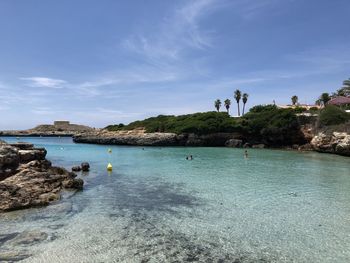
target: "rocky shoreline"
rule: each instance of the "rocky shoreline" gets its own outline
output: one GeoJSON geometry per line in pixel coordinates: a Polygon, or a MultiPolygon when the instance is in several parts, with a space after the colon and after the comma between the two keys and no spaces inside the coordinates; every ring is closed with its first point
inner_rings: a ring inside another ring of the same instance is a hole
{"type": "Polygon", "coordinates": [[[299,142],[292,145],[270,145],[263,141],[246,140],[240,133],[219,133],[204,135],[188,134],[162,133],[146,133],[143,131],[133,131],[111,132],[103,130],[97,132],[80,134],[73,136],[74,142],[79,143],[114,145],[147,146],[209,146],[222,147],[245,148],[271,148],[292,149],[302,151],[314,151],[341,155],[350,156],[350,133],[344,132],[328,132],[326,133],[321,131],[316,133],[310,127],[303,129],[304,139],[299,142]]]}
{"type": "Polygon", "coordinates": [[[97,132],[80,134],[73,136],[73,141],[77,143],[105,144],[116,145],[145,146],[225,146],[225,143],[232,139],[240,140],[240,135],[233,133],[215,133],[206,135],[186,134],[164,133],[145,133],[144,131],[112,132],[102,130],[97,132]]]}
{"type": "Polygon", "coordinates": [[[34,148],[33,144],[23,143],[8,144],[0,140],[0,213],[15,210],[47,205],[52,202],[60,199],[60,193],[63,189],[78,190],[83,189],[83,180],[76,178],[76,174],[68,171],[64,168],[52,166],[51,162],[46,159],[46,150],[43,148],[34,148]]]}

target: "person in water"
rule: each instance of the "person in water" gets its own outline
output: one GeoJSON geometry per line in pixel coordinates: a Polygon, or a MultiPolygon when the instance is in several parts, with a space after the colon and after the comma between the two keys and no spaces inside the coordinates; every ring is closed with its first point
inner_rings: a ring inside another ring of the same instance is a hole
{"type": "Polygon", "coordinates": [[[191,155],[187,156],[186,155],[186,160],[192,160],[193,158],[193,156],[191,155]]]}
{"type": "Polygon", "coordinates": [[[245,158],[248,158],[248,152],[249,151],[245,150],[244,155],[245,158]]]}

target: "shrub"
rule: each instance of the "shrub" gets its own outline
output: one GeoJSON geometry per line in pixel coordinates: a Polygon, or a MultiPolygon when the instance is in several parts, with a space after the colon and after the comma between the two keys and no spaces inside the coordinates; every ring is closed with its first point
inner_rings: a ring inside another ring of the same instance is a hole
{"type": "Polygon", "coordinates": [[[130,130],[141,127],[145,128],[146,132],[171,132],[179,134],[184,133],[188,133],[205,134],[221,132],[232,132],[236,131],[236,122],[234,118],[230,117],[227,113],[223,112],[205,112],[203,113],[199,113],[184,115],[177,116],[169,115],[160,115],[156,117],[152,117],[141,121],[136,121],[129,124],[120,128],[115,125],[111,125],[106,127],[106,129],[111,131],[122,130],[130,130]]]}
{"type": "Polygon", "coordinates": [[[319,122],[320,126],[323,126],[336,125],[344,123],[350,120],[350,114],[346,113],[345,111],[338,107],[333,105],[329,105],[327,106],[321,110],[319,117],[319,122]]]}

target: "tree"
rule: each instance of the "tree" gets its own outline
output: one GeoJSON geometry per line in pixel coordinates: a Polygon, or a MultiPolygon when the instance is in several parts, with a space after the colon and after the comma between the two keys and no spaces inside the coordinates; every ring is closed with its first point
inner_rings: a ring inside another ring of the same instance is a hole
{"type": "Polygon", "coordinates": [[[221,99],[217,99],[216,101],[215,99],[214,105],[215,107],[218,112],[220,111],[221,104],[222,104],[220,100],[221,99]]]}
{"type": "Polygon", "coordinates": [[[330,93],[322,93],[319,99],[322,105],[325,106],[331,98],[329,94],[330,93]]]}
{"type": "Polygon", "coordinates": [[[224,102],[224,104],[226,108],[228,115],[229,113],[229,109],[231,104],[231,100],[230,99],[226,99],[224,102]]]}
{"type": "Polygon", "coordinates": [[[239,103],[241,99],[241,91],[237,89],[234,93],[234,97],[237,103],[238,109],[238,116],[240,116],[240,108],[239,103]]]}
{"type": "Polygon", "coordinates": [[[338,90],[337,91],[335,95],[339,96],[343,96],[347,97],[350,96],[350,79],[346,80],[344,80],[343,83],[343,87],[338,90]]]}
{"type": "Polygon", "coordinates": [[[291,97],[292,105],[296,105],[298,102],[298,96],[295,95],[291,97]]]}
{"type": "Polygon", "coordinates": [[[242,115],[244,115],[245,111],[245,106],[248,100],[249,94],[245,93],[244,93],[242,97],[243,105],[243,110],[242,115]]]}

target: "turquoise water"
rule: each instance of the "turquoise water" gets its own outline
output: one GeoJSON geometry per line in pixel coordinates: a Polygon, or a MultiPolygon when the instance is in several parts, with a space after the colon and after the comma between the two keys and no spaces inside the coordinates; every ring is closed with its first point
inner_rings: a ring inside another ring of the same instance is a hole
{"type": "MultiPolygon", "coordinates": [[[[47,236],[46,240],[14,246],[12,241],[0,242],[0,252],[9,251],[23,254],[23,262],[312,262],[350,262],[350,158],[313,152],[305,153],[277,150],[249,149],[249,159],[243,159],[243,150],[226,148],[141,147],[108,146],[81,144],[74,144],[70,138],[25,138],[25,140],[48,149],[48,158],[55,165],[70,167],[87,160],[92,170],[87,174],[79,174],[85,181],[85,191],[75,193],[65,192],[61,201],[46,208],[18,211],[0,215],[0,235],[5,236],[12,233],[45,232],[47,236]],[[105,169],[108,162],[113,164],[113,172],[109,174],[105,169]],[[195,157],[191,162],[184,159],[189,153],[195,157]],[[112,149],[112,154],[108,154],[108,148],[112,149]]],[[[9,141],[16,141],[16,138],[4,138],[9,141]]]]}

